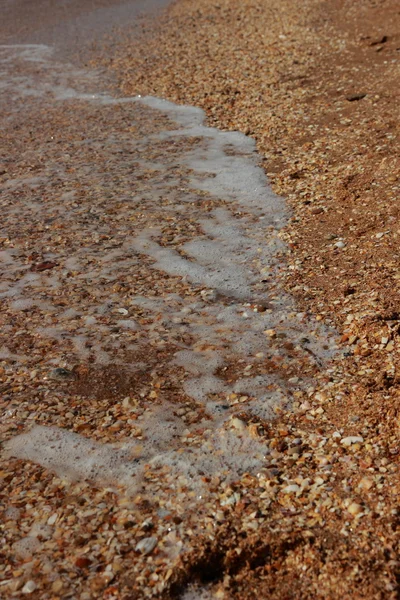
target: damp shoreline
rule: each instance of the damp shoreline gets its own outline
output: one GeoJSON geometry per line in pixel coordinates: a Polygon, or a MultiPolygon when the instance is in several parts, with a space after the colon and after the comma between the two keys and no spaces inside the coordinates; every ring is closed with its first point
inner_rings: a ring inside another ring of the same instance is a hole
{"type": "MultiPolygon", "coordinates": [[[[300,403],[315,392],[314,381],[336,353],[335,334],[299,310],[280,286],[277,274],[284,264],[286,249],[278,235],[287,218],[284,201],[270,191],[252,140],[242,134],[205,127],[203,111],[153,98],[120,98],[101,92],[102,75],[58,60],[48,45],[5,44],[0,47],[7,165],[2,175],[3,229],[1,258],[4,277],[0,289],[4,319],[1,367],[7,391],[3,405],[2,436],[6,441],[1,464],[11,489],[3,510],[9,526],[5,553],[5,590],[39,590],[43,596],[61,588],[85,598],[129,572],[135,573],[140,598],[149,595],[148,585],[136,575],[151,572],[155,556],[158,572],[152,595],[167,594],[169,578],[209,528],[210,515],[223,522],[243,497],[237,486],[263,484],[275,477],[278,454],[273,441],[276,414],[300,403]],[[103,557],[89,578],[89,593],[86,578],[69,581],[58,570],[69,555],[78,565],[98,564],[97,548],[103,557]],[[110,522],[120,523],[129,549],[124,556],[120,540],[98,543],[98,518],[111,533],[110,522]],[[7,579],[12,560],[24,566],[16,579],[7,579]],[[52,552],[59,538],[67,542],[60,556],[52,552]],[[82,531],[86,537],[84,559],[79,548],[82,531]],[[54,506],[52,489],[60,500],[54,506]]],[[[291,445],[293,456],[300,456],[301,440],[291,445]]],[[[270,503],[269,493],[263,499],[265,511],[270,503]]]]}

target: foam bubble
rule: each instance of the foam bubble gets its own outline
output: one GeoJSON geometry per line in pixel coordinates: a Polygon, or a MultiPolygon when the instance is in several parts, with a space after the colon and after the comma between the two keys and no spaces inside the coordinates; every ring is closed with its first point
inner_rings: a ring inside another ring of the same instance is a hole
{"type": "Polygon", "coordinates": [[[4,514],[5,519],[8,520],[14,520],[16,521],[20,519],[21,515],[21,510],[17,507],[13,506],[9,506],[6,510],[4,514]]]}
{"type": "Polygon", "coordinates": [[[60,476],[72,481],[84,480],[99,483],[105,485],[114,485],[119,482],[124,483],[130,482],[135,475],[137,470],[134,462],[129,462],[129,449],[118,450],[108,445],[98,443],[75,433],[56,427],[35,426],[30,431],[14,437],[5,445],[6,457],[14,457],[35,462],[60,476]]]}
{"type": "Polygon", "coordinates": [[[42,544],[36,536],[27,536],[16,541],[13,545],[12,549],[16,557],[23,560],[27,560],[31,558],[34,554],[38,552],[42,546],[42,544]]]}
{"type": "Polygon", "coordinates": [[[212,600],[216,597],[212,592],[209,586],[205,587],[201,587],[196,585],[190,585],[181,596],[181,600],[212,600]]]}
{"type": "Polygon", "coordinates": [[[203,487],[202,476],[217,474],[229,481],[238,478],[241,474],[259,469],[263,463],[266,450],[265,444],[253,439],[249,436],[243,436],[223,426],[215,430],[211,429],[205,432],[203,442],[200,446],[183,448],[180,440],[186,428],[185,423],[173,414],[170,406],[161,406],[138,422],[144,431],[144,437],[137,444],[127,443],[117,448],[109,444],[102,444],[67,430],[52,426],[35,426],[30,430],[11,439],[5,445],[5,457],[30,460],[55,473],[60,477],[72,482],[87,481],[97,485],[110,486],[122,486],[132,493],[141,485],[145,464],[153,469],[167,468],[175,479],[180,479],[195,490],[203,487]]]}
{"type": "Polygon", "coordinates": [[[11,309],[16,310],[26,310],[35,306],[35,301],[32,299],[25,298],[21,298],[19,299],[14,301],[10,303],[10,305],[11,309]]]}
{"type": "Polygon", "coordinates": [[[138,329],[138,325],[137,324],[134,320],[128,319],[124,319],[117,321],[117,325],[118,325],[123,328],[128,330],[135,331],[138,329]]]}

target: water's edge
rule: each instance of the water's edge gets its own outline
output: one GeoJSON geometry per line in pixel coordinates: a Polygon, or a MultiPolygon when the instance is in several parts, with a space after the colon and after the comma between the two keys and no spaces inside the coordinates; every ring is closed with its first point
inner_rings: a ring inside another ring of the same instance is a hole
{"type": "MultiPolygon", "coordinates": [[[[237,132],[223,132],[204,126],[204,113],[195,107],[181,107],[154,97],[115,98],[101,92],[100,75],[55,61],[48,45],[1,45],[0,49],[3,119],[10,132],[24,113],[25,126],[36,132],[33,143],[26,143],[2,184],[5,243],[0,253],[4,275],[0,291],[8,319],[0,358],[15,369],[49,371],[63,368],[72,373],[86,364],[96,378],[97,369],[122,370],[135,380],[142,372],[154,372],[153,352],[158,353],[158,376],[174,383],[174,394],[141,396],[138,407],[127,404],[141,422],[139,434],[128,425],[124,434],[104,444],[77,433],[74,419],[38,417],[43,422],[9,441],[7,455],[34,461],[63,477],[136,490],[142,483],[144,468],[167,469],[170,488],[188,486],[198,490],[203,472],[230,480],[263,467],[267,448],[250,434],[245,419],[271,420],[276,406],[289,406],[297,392],[312,386],[312,370],[325,364],[336,350],[332,333],[297,311],[293,301],[279,287],[276,273],[286,252],[278,234],[287,219],[286,203],[272,192],[260,167],[253,140],[237,132]],[[29,353],[19,353],[6,338],[15,339],[15,322],[22,322],[26,332],[34,341],[29,353]],[[34,242],[39,258],[32,269],[25,249],[34,242]],[[51,351],[38,363],[40,344],[50,342],[51,351]],[[183,402],[193,403],[191,420],[180,409],[183,402]],[[123,287],[110,294],[110,281],[123,287]],[[37,163],[32,177],[29,161],[37,163]],[[50,122],[49,135],[40,136],[50,122]]],[[[15,153],[17,144],[9,134],[10,152],[15,153]]]]}

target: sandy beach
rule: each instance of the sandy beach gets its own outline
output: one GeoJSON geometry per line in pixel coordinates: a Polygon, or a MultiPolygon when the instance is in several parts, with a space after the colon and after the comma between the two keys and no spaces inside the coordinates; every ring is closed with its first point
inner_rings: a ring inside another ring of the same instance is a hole
{"type": "MultiPolygon", "coordinates": [[[[398,416],[398,225],[399,164],[398,153],[399,15],[394,2],[279,2],[183,2],[176,3],[158,30],[146,61],[125,49],[112,61],[125,91],[158,94],[179,102],[203,106],[211,124],[228,130],[237,129],[255,138],[274,191],[287,198],[293,211],[292,220],[281,234],[291,250],[283,277],[284,284],[305,310],[337,328],[346,354],[332,367],[340,382],[316,391],[295,413],[283,416],[284,431],[296,437],[312,436],[301,469],[289,459],[283,443],[280,460],[285,466],[279,476],[301,486],[304,477],[322,477],[319,500],[306,500],[302,491],[276,497],[276,513],[270,512],[257,542],[264,547],[264,560],[235,571],[224,560],[226,597],[327,598],[392,598],[398,594],[397,572],[398,416]],[[339,433],[358,440],[348,447],[335,440],[339,433]],[[284,515],[277,525],[279,511],[284,515]]],[[[237,540],[238,529],[227,538],[237,540]]]]}
{"type": "MultiPolygon", "coordinates": [[[[82,26],[79,48],[65,27],[58,54],[50,48],[59,34],[50,17],[46,35],[24,15],[18,30],[1,45],[3,155],[0,172],[2,198],[1,267],[2,333],[0,367],[2,421],[0,598],[158,599],[396,599],[399,593],[399,310],[398,201],[400,174],[398,151],[400,16],[395,1],[306,0],[300,6],[292,0],[178,0],[156,17],[141,18],[133,29],[117,27],[135,8],[119,5],[113,29],[83,18],[80,5],[71,14],[82,26]],[[79,65],[67,61],[82,54],[79,65]]],[[[103,3],[90,7],[105,25],[103,3]]]]}

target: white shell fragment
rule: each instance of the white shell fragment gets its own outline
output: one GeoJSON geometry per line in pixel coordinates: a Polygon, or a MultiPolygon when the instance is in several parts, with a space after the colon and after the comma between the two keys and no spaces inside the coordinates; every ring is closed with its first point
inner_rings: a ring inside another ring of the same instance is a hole
{"type": "Polygon", "coordinates": [[[352,444],[363,443],[364,440],[363,437],[359,436],[347,436],[349,437],[342,438],[340,443],[345,446],[351,446],[352,444]]]}
{"type": "Polygon", "coordinates": [[[157,538],[153,537],[146,537],[148,538],[144,538],[137,543],[135,547],[135,550],[142,553],[146,555],[151,553],[156,546],[158,542],[157,538]]]}

